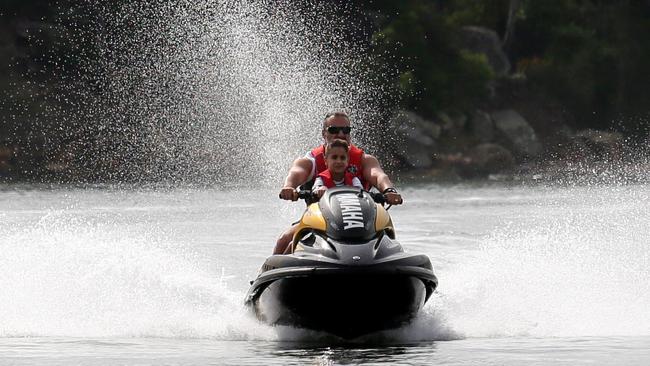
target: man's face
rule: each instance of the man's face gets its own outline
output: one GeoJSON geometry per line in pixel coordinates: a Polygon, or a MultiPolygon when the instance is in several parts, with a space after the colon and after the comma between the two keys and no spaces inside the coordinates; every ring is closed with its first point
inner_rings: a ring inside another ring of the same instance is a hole
{"type": "Polygon", "coordinates": [[[324,130],[322,132],[324,140],[329,143],[335,139],[341,139],[346,141],[350,144],[350,133],[346,133],[340,129],[334,133],[332,133],[327,129],[330,127],[350,127],[350,123],[348,119],[344,117],[338,117],[335,116],[328,118],[325,122],[324,130]]]}

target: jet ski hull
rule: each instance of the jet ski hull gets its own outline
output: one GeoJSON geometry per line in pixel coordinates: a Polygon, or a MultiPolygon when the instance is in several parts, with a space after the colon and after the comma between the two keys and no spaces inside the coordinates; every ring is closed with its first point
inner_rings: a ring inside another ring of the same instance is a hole
{"type": "Polygon", "coordinates": [[[253,308],[258,318],[270,324],[288,325],[326,332],[348,339],[377,331],[399,327],[413,319],[435,288],[437,281],[431,272],[421,268],[398,267],[382,268],[314,268],[288,268],[265,273],[253,284],[247,301],[253,308]]]}

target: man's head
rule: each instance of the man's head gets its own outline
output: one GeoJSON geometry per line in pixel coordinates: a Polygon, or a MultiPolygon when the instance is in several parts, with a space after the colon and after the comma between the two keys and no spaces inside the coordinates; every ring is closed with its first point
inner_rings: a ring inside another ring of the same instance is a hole
{"type": "Polygon", "coordinates": [[[323,121],[323,127],[322,134],[324,139],[326,143],[330,143],[333,139],[341,139],[345,141],[349,144],[350,142],[350,130],[351,130],[349,117],[346,113],[342,112],[335,112],[327,115],[323,121]]]}
{"type": "Polygon", "coordinates": [[[348,164],[348,153],[349,147],[348,143],[344,140],[340,139],[334,139],[326,145],[325,152],[325,162],[328,168],[333,173],[344,174],[348,164]]]}

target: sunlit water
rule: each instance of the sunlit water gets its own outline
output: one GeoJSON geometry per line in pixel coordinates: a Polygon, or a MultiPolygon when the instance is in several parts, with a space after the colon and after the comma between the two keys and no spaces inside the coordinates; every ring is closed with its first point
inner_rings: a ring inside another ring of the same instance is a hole
{"type": "Polygon", "coordinates": [[[413,186],[403,188],[406,205],[390,209],[401,241],[409,251],[426,253],[433,261],[441,286],[411,326],[344,343],[334,337],[287,327],[275,328],[258,323],[242,306],[244,294],[279,232],[300,214],[303,204],[278,201],[276,190],[167,190],[155,189],[4,187],[0,197],[0,363],[25,365],[114,364],[130,365],[249,364],[538,364],[602,364],[637,365],[650,363],[650,240],[649,186],[641,185],[575,187],[471,186],[413,186]]]}

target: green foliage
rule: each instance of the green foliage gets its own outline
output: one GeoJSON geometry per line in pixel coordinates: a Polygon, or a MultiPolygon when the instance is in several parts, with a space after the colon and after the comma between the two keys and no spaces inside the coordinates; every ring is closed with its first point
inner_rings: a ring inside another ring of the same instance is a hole
{"type": "Polygon", "coordinates": [[[609,2],[591,1],[531,2],[526,3],[525,18],[521,20],[518,30],[518,39],[513,53],[523,59],[538,58],[542,60],[526,71],[532,83],[545,93],[564,101],[577,118],[581,125],[604,129],[620,116],[629,114],[634,115],[647,113],[647,87],[650,83],[647,69],[650,56],[650,45],[645,40],[650,29],[650,6],[638,1],[609,2]]]}
{"type": "Polygon", "coordinates": [[[482,26],[496,31],[500,34],[502,34],[507,24],[509,0],[484,0],[480,1],[474,0],[453,0],[448,3],[449,22],[458,26],[472,25],[473,26],[482,26]]]}
{"type": "Polygon", "coordinates": [[[15,175],[34,179],[45,174],[45,164],[48,155],[57,149],[60,142],[68,139],[78,131],[77,126],[67,117],[72,106],[80,99],[62,87],[62,80],[80,80],[79,61],[85,51],[82,44],[70,34],[79,34],[81,28],[72,19],[73,14],[70,8],[72,1],[62,0],[55,2],[28,2],[11,0],[3,3],[3,8],[0,12],[0,147],[16,147],[16,157],[17,166],[13,171],[15,175]]]}
{"type": "Polygon", "coordinates": [[[408,96],[405,107],[412,108],[425,115],[432,115],[438,110],[463,108],[484,100],[486,85],[493,77],[484,59],[463,51],[458,39],[459,28],[463,26],[481,26],[495,30],[503,38],[508,27],[510,7],[516,8],[506,49],[512,64],[519,66],[517,71],[527,75],[531,85],[542,94],[561,102],[576,119],[581,127],[606,128],[627,116],[644,116],[648,114],[648,86],[650,82],[650,42],[646,42],[650,29],[650,2],[634,0],[613,2],[594,0],[537,1],[529,0],[471,0],[425,1],[412,0],[398,3],[382,1],[376,2],[373,11],[384,10],[375,39],[381,46],[382,52],[394,52],[397,56],[396,65],[403,73],[395,82],[408,96]]]}
{"type": "Polygon", "coordinates": [[[402,72],[395,82],[404,94],[411,96],[406,101],[405,107],[417,110],[425,116],[432,116],[441,109],[462,109],[483,98],[487,92],[487,83],[493,76],[485,58],[462,50],[458,38],[458,27],[452,24],[444,12],[431,3],[415,1],[404,4],[375,37],[374,41],[379,44],[379,52],[390,52],[396,55],[398,67],[402,72]]]}
{"type": "MultiPolygon", "coordinates": [[[[391,82],[403,97],[395,96],[394,100],[426,117],[432,117],[440,111],[467,110],[487,103],[487,86],[495,77],[484,55],[472,53],[464,49],[460,36],[463,26],[481,26],[494,30],[502,38],[511,30],[505,49],[515,71],[526,75],[530,87],[543,97],[557,101],[585,128],[604,128],[613,127],[647,136],[650,86],[650,3],[646,0],[627,0],[619,1],[585,0],[542,1],[530,0],[374,0],[370,2],[360,0],[355,3],[371,20],[374,33],[369,42],[381,67],[372,62],[358,65],[374,71],[376,83],[391,82]],[[512,6],[517,9],[513,20],[508,17],[512,6]]],[[[93,93],[84,88],[91,84],[81,78],[93,78],[85,62],[102,59],[94,45],[94,26],[84,26],[84,12],[75,15],[74,9],[93,7],[93,3],[82,0],[35,1],[3,0],[0,16],[0,145],[20,144],[40,152],[67,139],[88,138],[97,135],[87,124],[86,113],[92,114],[92,106],[84,103],[84,93],[93,93]],[[74,114],[77,118],[61,119],[59,111],[74,114]],[[71,88],[78,86],[81,90],[62,88],[62,83],[71,88]]],[[[128,0],[108,2],[107,7],[124,5],[128,0]]],[[[392,106],[392,99],[385,104],[392,106]]]]}

